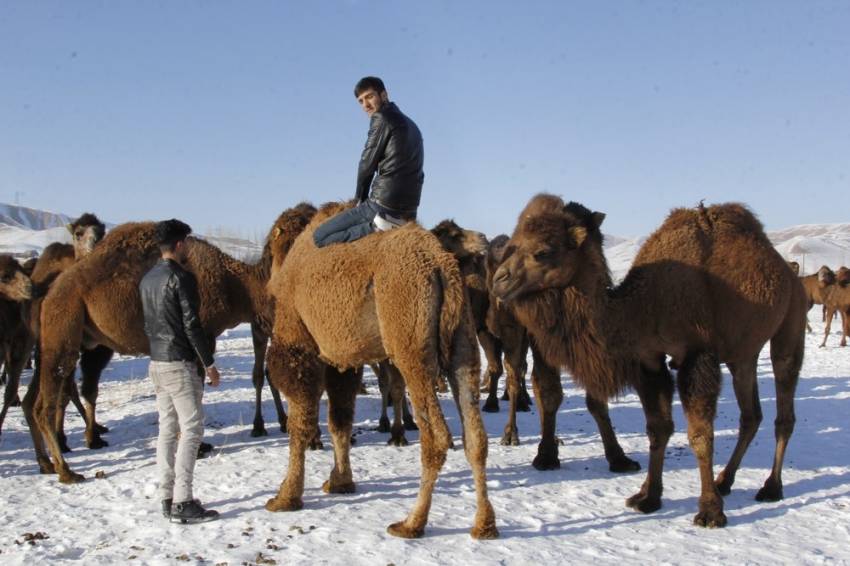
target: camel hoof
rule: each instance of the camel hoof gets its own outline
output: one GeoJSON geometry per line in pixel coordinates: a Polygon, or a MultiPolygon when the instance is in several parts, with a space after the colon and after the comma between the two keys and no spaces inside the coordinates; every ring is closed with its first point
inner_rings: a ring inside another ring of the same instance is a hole
{"type": "Polygon", "coordinates": [[[95,423],[94,427],[94,431],[98,434],[105,434],[110,432],[110,429],[107,427],[98,423],[95,423]]]}
{"type": "Polygon", "coordinates": [[[297,511],[303,509],[303,500],[299,497],[282,499],[275,497],[268,500],[265,505],[265,509],[272,512],[287,511],[297,511]]]}
{"type": "Polygon", "coordinates": [[[99,449],[104,448],[109,446],[108,442],[104,440],[99,437],[94,437],[91,441],[87,441],[86,444],[87,448],[92,449],[99,449]]]}
{"type": "Polygon", "coordinates": [[[480,527],[476,526],[471,529],[470,533],[471,537],[477,540],[489,540],[498,539],[500,535],[495,525],[493,523],[480,527]]]}
{"type": "Polygon", "coordinates": [[[424,534],[424,528],[411,528],[406,526],[404,521],[403,521],[388,525],[387,531],[389,534],[397,537],[409,539],[421,538],[424,534]]]}
{"type": "Polygon", "coordinates": [[[418,431],[419,429],[415,422],[412,418],[404,418],[403,421],[403,426],[405,430],[412,431],[418,431]]]}
{"type": "Polygon", "coordinates": [[[499,403],[497,398],[493,397],[488,397],[483,405],[481,411],[489,413],[495,413],[499,412],[499,403]]]}
{"type": "Polygon", "coordinates": [[[733,482],[726,479],[725,475],[721,472],[717,477],[715,481],[715,486],[721,496],[726,496],[731,493],[731,489],[733,482]]]}
{"type": "Polygon", "coordinates": [[[322,488],[325,493],[330,494],[348,494],[356,492],[356,486],[354,482],[350,482],[338,484],[332,484],[330,480],[326,480],[323,484],[322,488]]]}
{"type": "Polygon", "coordinates": [[[661,501],[660,497],[651,497],[647,495],[642,491],[626,499],[626,506],[636,510],[642,513],[651,513],[661,508],[661,501]]]}
{"type": "Polygon", "coordinates": [[[381,417],[379,421],[379,425],[378,426],[377,431],[381,433],[388,433],[391,431],[390,422],[387,417],[381,417]]]}
{"type": "Polygon", "coordinates": [[[319,439],[314,439],[310,441],[308,445],[308,449],[312,451],[318,450],[322,450],[324,447],[323,442],[319,439]]]}
{"type": "Polygon", "coordinates": [[[609,461],[609,471],[616,473],[626,473],[638,471],[641,469],[640,463],[625,456],[625,455],[621,455],[609,461]]]}
{"type": "Polygon", "coordinates": [[[727,523],[727,519],[722,510],[716,509],[707,510],[701,511],[695,515],[693,522],[697,526],[709,528],[720,528],[725,527],[727,523]]]}
{"type": "Polygon", "coordinates": [[[773,483],[768,480],[761,489],[757,493],[755,497],[756,500],[762,502],[774,502],[782,500],[784,498],[782,486],[773,483]]]}
{"type": "Polygon", "coordinates": [[[60,474],[59,478],[59,482],[65,484],[76,484],[85,481],[85,477],[83,475],[70,471],[69,471],[64,474],[60,474]]]}
{"type": "Polygon", "coordinates": [[[518,431],[513,431],[505,432],[501,440],[500,444],[504,446],[519,446],[520,444],[518,436],[518,431]]]}
{"type": "Polygon", "coordinates": [[[66,442],[60,440],[59,444],[60,452],[64,454],[66,454],[72,452],[71,448],[68,446],[66,442]]]}
{"type": "Polygon", "coordinates": [[[55,474],[56,472],[54,465],[48,460],[38,460],[39,472],[41,474],[55,474]]]}
{"type": "Polygon", "coordinates": [[[505,389],[501,398],[502,401],[509,401],[510,398],[507,389],[505,389]]]}
{"type": "Polygon", "coordinates": [[[560,465],[559,459],[555,456],[539,454],[533,459],[532,466],[539,471],[545,471],[559,469],[560,465]]]}
{"type": "Polygon", "coordinates": [[[250,436],[255,438],[260,437],[268,436],[268,434],[267,430],[263,427],[259,427],[259,428],[255,426],[252,430],[250,434],[250,436]]]}
{"type": "Polygon", "coordinates": [[[518,401],[516,411],[519,412],[530,412],[531,408],[529,404],[521,401],[518,401]]]}
{"type": "Polygon", "coordinates": [[[387,445],[395,446],[397,447],[408,446],[409,442],[403,434],[401,435],[392,437],[388,440],[387,445]]]}

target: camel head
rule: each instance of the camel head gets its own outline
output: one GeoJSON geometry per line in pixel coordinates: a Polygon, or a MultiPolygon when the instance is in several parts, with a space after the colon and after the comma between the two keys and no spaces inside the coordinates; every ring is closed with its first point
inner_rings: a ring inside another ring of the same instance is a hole
{"type": "Polygon", "coordinates": [[[508,302],[522,296],[555,288],[564,288],[576,284],[576,276],[583,271],[592,276],[599,275],[609,280],[607,268],[602,253],[602,237],[599,227],[606,216],[602,213],[591,211],[580,204],[572,202],[565,204],[561,198],[553,195],[543,194],[534,197],[521,213],[515,230],[504,250],[501,264],[494,274],[492,291],[497,298],[508,302]]]}
{"type": "Polygon", "coordinates": [[[75,254],[75,258],[78,260],[86,256],[93,250],[95,245],[104,237],[105,231],[105,226],[93,213],[85,213],[74,222],[66,226],[72,236],[75,254]]]}
{"type": "Polygon", "coordinates": [[[788,261],[787,263],[794,273],[794,274],[799,276],[800,270],[800,265],[798,262],[794,261],[788,261]]]}
{"type": "Polygon", "coordinates": [[[32,282],[16,259],[6,254],[0,256],[0,297],[17,302],[29,301],[32,297],[32,282]]]}
{"type": "Polygon", "coordinates": [[[314,206],[306,202],[302,202],[294,207],[285,210],[278,218],[271,229],[266,243],[267,253],[271,255],[272,262],[271,271],[276,272],[280,267],[296,238],[305,228],[317,211],[314,206]]]}
{"type": "Polygon", "coordinates": [[[828,266],[824,265],[817,271],[819,287],[823,288],[829,286],[835,283],[836,279],[835,273],[828,266]]]}
{"type": "Polygon", "coordinates": [[[486,236],[479,232],[471,230],[463,229],[452,220],[446,219],[435,226],[431,231],[438,239],[445,250],[451,253],[460,261],[470,257],[478,256],[487,251],[488,243],[486,236]]]}
{"type": "Polygon", "coordinates": [[[835,282],[842,287],[847,287],[850,283],[850,268],[843,266],[836,271],[835,276],[835,282]]]}

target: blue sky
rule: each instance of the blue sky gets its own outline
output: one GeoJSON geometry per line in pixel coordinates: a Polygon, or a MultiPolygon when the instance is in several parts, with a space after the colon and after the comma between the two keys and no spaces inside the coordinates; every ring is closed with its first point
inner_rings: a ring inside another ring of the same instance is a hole
{"type": "Polygon", "coordinates": [[[672,207],[737,199],[751,205],[768,228],[850,220],[850,3],[817,1],[597,2],[40,2],[6,0],[0,6],[0,199],[73,215],[89,210],[112,222],[179,217],[201,232],[221,225],[250,235],[263,234],[280,211],[304,199],[317,203],[353,197],[357,163],[369,122],[352,95],[353,84],[363,75],[383,76],[391,98],[419,125],[425,139],[426,176],[419,219],[428,227],[447,217],[491,235],[512,230],[519,210],[535,192],[550,191],[607,213],[606,232],[625,236],[649,233],[672,207]]]}

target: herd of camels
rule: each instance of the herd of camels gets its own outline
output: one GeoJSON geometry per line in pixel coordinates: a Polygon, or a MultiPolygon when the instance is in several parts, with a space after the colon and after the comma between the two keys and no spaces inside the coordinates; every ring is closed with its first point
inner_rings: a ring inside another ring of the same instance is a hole
{"type": "MultiPolygon", "coordinates": [[[[525,383],[528,349],[532,355],[532,384],[540,418],[541,438],[532,466],[540,471],[559,467],[556,415],[563,399],[562,369],[586,392],[586,406],[596,421],[611,472],[634,472],[641,467],[621,449],[609,417],[607,400],[627,390],[637,391],[645,414],[650,453],[646,480],[626,504],[644,514],[660,509],[665,448],[673,431],[672,404],[674,389],[678,390],[701,479],[696,525],[724,527],[723,496],[731,492],[737,469],[762,420],[757,380],[758,354],[769,340],[776,390],[775,452],[771,471],[755,499],[771,502],[783,498],[781,473],[785,451],[795,423],[794,395],[803,358],[806,314],[813,304],[823,304],[828,328],[835,312],[841,313],[844,347],[850,323],[850,270],[825,268],[803,278],[775,251],[758,220],[741,204],[675,209],[643,245],[624,281],[614,286],[603,252],[601,226],[606,215],[543,193],[526,204],[511,237],[486,238],[447,219],[429,231],[414,223],[350,243],[317,249],[311,236],[317,225],[351,203],[300,204],[283,212],[271,228],[258,263],[245,264],[199,238],[189,238],[187,267],[198,279],[202,325],[211,345],[225,329],[250,322],[255,354],[252,376],[257,398],[252,436],[266,435],[259,401],[266,378],[272,390],[281,430],[289,434],[289,466],[277,493],[265,504],[269,511],[295,511],[303,506],[305,450],[318,444],[319,399],[326,393],[334,463],[323,489],[330,494],[355,491],[350,460],[354,408],[365,364],[375,367],[385,397],[381,429],[392,433],[391,444],[406,444],[404,430],[419,427],[422,473],[418,497],[406,518],[387,527],[391,534],[408,538],[423,536],[436,479],[453,442],[437,393],[447,382],[462,420],[462,445],[473,472],[478,504],[470,535],[485,540],[499,535],[486,489],[487,439],[480,411],[499,411],[498,382],[504,366],[509,413],[501,443],[518,445],[516,414],[532,404],[525,383]],[[730,370],[741,415],[738,441],[725,469],[713,476],[714,420],[721,383],[721,362],[730,370]],[[481,384],[479,344],[487,360],[486,377],[481,384]],[[396,410],[391,427],[385,412],[389,402],[396,410]],[[405,387],[413,407],[414,422],[407,409],[405,387]],[[280,394],[289,402],[286,415],[280,394]]],[[[152,222],[126,223],[108,231],[93,214],[85,214],[69,226],[74,244],[51,244],[38,259],[22,265],[10,256],[0,255],[0,314],[6,386],[0,425],[17,398],[20,376],[34,349],[34,373],[22,403],[41,473],[55,473],[63,484],[84,480],[65,461],[64,411],[71,400],[86,421],[85,443],[91,448],[106,446],[95,412],[99,377],[114,352],[132,356],[149,353],[137,283],[159,258],[152,222]],[[74,377],[78,365],[82,377],[79,391],[74,377]]]]}

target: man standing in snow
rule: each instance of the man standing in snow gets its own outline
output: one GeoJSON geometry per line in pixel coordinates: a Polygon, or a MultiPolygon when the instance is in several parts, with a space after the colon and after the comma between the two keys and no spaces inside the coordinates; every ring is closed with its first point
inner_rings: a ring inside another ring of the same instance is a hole
{"type": "Polygon", "coordinates": [[[192,229],[181,221],[173,219],[156,224],[155,236],[162,257],[142,279],[139,286],[143,306],[145,331],[150,343],[150,374],[155,387],[159,420],[159,432],[157,446],[157,464],[160,476],[160,488],[163,514],[173,522],[188,523],[204,522],[217,518],[218,511],[204,509],[193,496],[192,488],[194,468],[203,433],[204,414],[202,405],[203,379],[196,373],[196,360],[201,359],[211,386],[218,386],[220,377],[214,361],[210,345],[203,332],[198,314],[199,302],[196,279],[180,265],[186,260],[186,238],[192,229]]]}
{"type": "Polygon", "coordinates": [[[354,93],[360,105],[370,118],[370,126],[366,143],[359,164],[355,197],[358,202],[356,206],[329,219],[314,231],[314,241],[319,248],[332,243],[351,242],[378,230],[388,230],[416,219],[424,177],[423,168],[424,156],[422,136],[416,124],[399,110],[395,103],[389,101],[387,92],[381,79],[374,77],[364,77],[355,85],[354,93]]]}

